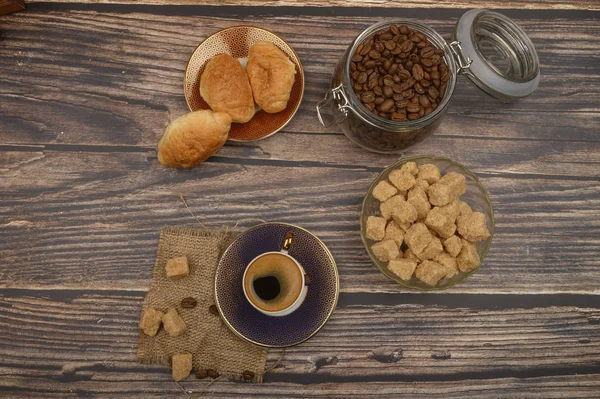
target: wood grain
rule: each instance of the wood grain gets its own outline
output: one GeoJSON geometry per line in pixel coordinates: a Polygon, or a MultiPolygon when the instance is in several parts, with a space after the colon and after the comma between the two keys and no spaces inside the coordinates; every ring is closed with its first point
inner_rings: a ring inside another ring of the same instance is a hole
{"type": "MultiPolygon", "coordinates": [[[[426,306],[418,303],[404,304],[402,298],[393,305],[353,305],[348,298],[359,294],[343,295],[331,320],[317,336],[302,345],[288,349],[281,364],[265,377],[265,385],[216,382],[210,389],[215,395],[239,395],[246,397],[340,397],[388,394],[397,397],[419,397],[426,392],[442,394],[446,397],[476,397],[484,394],[536,398],[560,397],[550,389],[569,389],[572,397],[594,397],[600,386],[600,331],[597,327],[600,316],[600,302],[594,301],[585,306],[505,307],[494,302],[469,304],[469,296],[453,295],[426,306]],[[454,303],[454,297],[466,297],[464,302],[454,303]],[[375,386],[382,391],[373,392],[375,386]]],[[[11,290],[0,290],[0,333],[3,337],[0,347],[0,369],[5,376],[0,381],[7,394],[28,396],[34,394],[68,397],[90,393],[101,396],[115,394],[115,386],[119,386],[119,397],[178,395],[177,387],[170,382],[170,373],[163,367],[138,365],[136,357],[138,335],[137,324],[143,293],[108,291],[103,292],[11,290]]],[[[206,383],[191,378],[183,382],[187,389],[197,392],[205,388],[206,383]]],[[[267,364],[272,364],[280,353],[271,350],[267,364]]]]}
{"type": "MultiPolygon", "coordinates": [[[[187,111],[182,88],[185,65],[194,48],[202,39],[221,28],[237,24],[237,18],[227,13],[214,17],[136,13],[134,7],[127,13],[79,11],[36,12],[32,10],[5,17],[3,25],[4,56],[0,60],[2,72],[0,142],[7,144],[25,144],[58,143],[62,144],[155,146],[169,121],[187,111]]],[[[543,78],[539,88],[533,96],[513,104],[503,104],[485,95],[461,78],[448,115],[438,131],[437,136],[475,137],[480,139],[520,140],[543,140],[551,146],[550,140],[599,142],[593,130],[599,113],[597,101],[600,58],[595,50],[599,40],[596,34],[597,12],[570,19],[569,12],[559,11],[542,16],[554,20],[551,25],[533,14],[528,20],[520,14],[513,14],[529,33],[539,52],[543,78]]],[[[282,133],[255,145],[269,157],[315,159],[336,162],[351,156],[363,165],[375,162],[372,154],[357,150],[335,129],[323,129],[316,120],[315,106],[328,89],[333,68],[346,47],[358,33],[374,22],[365,9],[363,16],[328,16],[277,15],[266,20],[257,14],[244,17],[245,23],[263,26],[280,34],[295,48],[304,64],[307,86],[300,112],[282,133]],[[327,156],[337,147],[350,150],[333,157],[327,156]],[[335,147],[316,144],[321,140],[335,140],[335,147]],[[305,150],[299,151],[295,142],[305,150]]],[[[461,10],[449,10],[429,16],[416,9],[397,15],[422,20],[448,37],[461,10]]]]}
{"type": "MultiPolygon", "coordinates": [[[[389,1],[240,1],[146,0],[129,5],[130,0],[79,2],[30,1],[27,11],[2,17],[0,40],[0,337],[0,397],[92,397],[147,398],[184,397],[163,367],[139,365],[135,359],[141,298],[149,287],[160,227],[196,223],[178,200],[183,193],[194,213],[208,225],[219,226],[254,217],[303,225],[324,240],[338,263],[342,290],[338,308],[324,330],[303,345],[289,349],[282,363],[259,385],[219,381],[207,388],[208,381],[188,380],[183,386],[202,397],[271,398],[418,398],[422,397],[595,398],[600,396],[600,145],[597,133],[599,114],[600,39],[597,34],[598,5],[590,0],[435,2],[429,0],[389,1]],[[434,294],[410,293],[380,274],[367,256],[359,236],[358,217],[363,196],[374,176],[398,157],[370,154],[353,145],[338,129],[323,129],[316,120],[315,105],[328,89],[332,70],[349,43],[366,27],[385,18],[412,18],[425,22],[447,37],[466,7],[500,8],[525,28],[538,50],[542,71],[541,85],[532,96],[513,104],[500,104],[461,79],[449,112],[437,133],[405,155],[429,154],[451,157],[476,173],[491,194],[497,229],[492,247],[480,271],[459,286],[434,294]],[[182,83],[187,58],[200,41],[214,31],[243,22],[273,30],[290,42],[304,63],[307,89],[299,113],[283,131],[266,140],[246,145],[229,144],[201,167],[187,171],[168,170],[157,163],[155,147],[169,121],[186,112],[182,83]]],[[[269,364],[277,359],[279,351],[269,352],[269,364]]]]}
{"type": "MultiPolygon", "coordinates": [[[[165,169],[145,153],[47,152],[16,153],[14,157],[0,156],[0,185],[4,205],[0,210],[0,240],[7,243],[0,256],[10,267],[5,267],[0,282],[5,287],[38,287],[43,286],[92,288],[106,286],[146,290],[149,284],[160,226],[195,223],[179,200],[179,192],[184,195],[194,213],[207,225],[235,224],[237,220],[255,217],[298,224],[315,232],[329,247],[339,266],[342,291],[398,291],[400,287],[380,274],[368,257],[360,240],[358,219],[362,198],[378,169],[370,170],[355,166],[304,166],[300,163],[256,161],[239,158],[219,157],[190,172],[165,169]]],[[[598,249],[600,242],[600,189],[597,178],[508,174],[504,175],[482,174],[482,183],[491,191],[497,225],[492,247],[480,272],[452,291],[459,292],[597,292],[600,284],[598,249]]]]}
{"type": "Polygon", "coordinates": [[[464,0],[439,1],[429,0],[409,0],[400,2],[389,0],[370,0],[366,1],[354,0],[231,0],[108,0],[27,0],[28,4],[53,3],[85,3],[130,4],[169,5],[194,5],[235,6],[304,7],[351,7],[372,8],[379,7],[388,9],[393,8],[487,8],[491,9],[498,8],[554,9],[599,9],[598,5],[592,0],[539,0],[535,1],[513,0],[502,2],[487,0],[468,1],[464,0]]]}

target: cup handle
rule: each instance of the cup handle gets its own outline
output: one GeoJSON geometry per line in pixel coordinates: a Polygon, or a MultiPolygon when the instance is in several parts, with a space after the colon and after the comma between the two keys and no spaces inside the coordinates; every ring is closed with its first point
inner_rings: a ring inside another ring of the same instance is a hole
{"type": "Polygon", "coordinates": [[[293,234],[292,232],[288,232],[284,241],[282,248],[282,252],[283,252],[287,253],[292,243],[293,239],[293,234]]]}

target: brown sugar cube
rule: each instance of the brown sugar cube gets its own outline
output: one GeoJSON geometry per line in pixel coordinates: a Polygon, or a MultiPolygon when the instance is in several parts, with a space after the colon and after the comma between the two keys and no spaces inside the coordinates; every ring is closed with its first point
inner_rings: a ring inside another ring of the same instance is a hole
{"type": "Polygon", "coordinates": [[[430,228],[440,235],[444,239],[451,237],[456,231],[456,226],[441,208],[436,207],[431,210],[428,214],[425,220],[425,224],[430,228]]]}
{"type": "Polygon", "coordinates": [[[388,239],[389,240],[384,240],[371,246],[371,250],[377,259],[383,262],[386,262],[400,257],[399,247],[394,240],[388,239]]]}
{"type": "Polygon", "coordinates": [[[172,376],[175,381],[180,381],[188,377],[192,369],[192,354],[188,353],[182,353],[178,354],[174,354],[172,357],[172,376]]]}
{"type": "Polygon", "coordinates": [[[420,186],[416,186],[408,192],[408,197],[407,202],[411,203],[417,211],[417,219],[420,220],[425,219],[431,208],[426,192],[420,186]]]}
{"type": "Polygon", "coordinates": [[[459,236],[454,235],[442,242],[445,248],[445,249],[451,256],[456,257],[458,256],[462,247],[462,241],[459,236]]]}
{"type": "Polygon", "coordinates": [[[385,218],[373,216],[368,216],[366,223],[366,234],[367,238],[372,239],[370,240],[380,241],[384,238],[385,234],[386,224],[387,222],[385,218]]]}
{"type": "Polygon", "coordinates": [[[422,281],[427,285],[434,286],[446,275],[447,271],[446,267],[443,266],[438,263],[428,260],[424,260],[416,269],[416,277],[422,281]]]}
{"type": "Polygon", "coordinates": [[[166,270],[166,274],[168,278],[175,279],[184,277],[189,275],[189,270],[188,261],[186,255],[181,257],[174,258],[167,260],[166,270]]]}
{"type": "Polygon", "coordinates": [[[419,167],[419,171],[417,177],[419,179],[425,180],[431,185],[435,183],[440,179],[441,175],[438,167],[432,164],[424,164],[419,167]]]}
{"type": "Polygon", "coordinates": [[[412,162],[406,162],[400,169],[401,171],[405,171],[408,172],[414,176],[416,176],[417,175],[419,171],[418,167],[416,163],[411,161],[412,162]]]}
{"type": "Polygon", "coordinates": [[[468,215],[472,213],[473,211],[471,207],[464,201],[459,201],[459,214],[460,216],[464,215],[468,215]]]}
{"type": "Polygon", "coordinates": [[[409,228],[404,237],[404,241],[414,254],[418,254],[422,252],[427,246],[433,237],[426,225],[422,223],[415,223],[409,228]]]}
{"type": "Polygon", "coordinates": [[[404,258],[409,259],[413,259],[416,261],[420,261],[414,252],[409,248],[404,252],[403,257],[404,258]]]}
{"type": "Polygon", "coordinates": [[[387,200],[393,196],[397,194],[398,190],[392,185],[387,181],[380,181],[373,190],[372,195],[377,199],[382,202],[387,200]]]}
{"type": "Polygon", "coordinates": [[[424,260],[432,259],[444,250],[440,239],[434,236],[431,240],[427,246],[422,252],[417,255],[419,259],[424,260]]]}
{"type": "Polygon", "coordinates": [[[399,248],[402,245],[405,233],[403,229],[401,229],[395,221],[390,221],[387,225],[385,229],[385,233],[384,237],[385,241],[390,239],[395,241],[399,248]]]}
{"type": "Polygon", "coordinates": [[[402,202],[397,205],[392,211],[392,218],[401,226],[407,223],[413,223],[417,218],[417,212],[414,206],[407,202],[402,202]]]}
{"type": "Polygon", "coordinates": [[[461,216],[457,219],[458,227],[458,233],[464,238],[472,242],[487,239],[490,235],[489,231],[487,227],[486,216],[480,212],[473,212],[470,214],[461,216]]]}
{"type": "Polygon", "coordinates": [[[403,191],[408,190],[414,186],[415,181],[415,177],[409,172],[396,169],[391,172],[388,177],[390,181],[398,190],[403,191]]]}
{"type": "Polygon", "coordinates": [[[155,336],[160,326],[163,314],[163,312],[157,310],[152,308],[144,309],[140,321],[139,326],[143,333],[151,337],[155,336]]]}
{"type": "Polygon", "coordinates": [[[440,178],[439,183],[446,185],[451,188],[451,194],[453,198],[457,198],[466,192],[466,180],[465,176],[459,173],[455,172],[449,172],[440,178]]]}
{"type": "Polygon", "coordinates": [[[449,203],[454,199],[451,194],[451,190],[449,186],[438,183],[435,183],[430,186],[427,193],[429,198],[430,203],[435,206],[443,206],[449,203]]]}
{"type": "Polygon", "coordinates": [[[388,269],[403,280],[410,280],[417,266],[417,261],[412,259],[399,259],[397,260],[391,260],[388,264],[388,269]]]}
{"type": "Polygon", "coordinates": [[[163,315],[162,320],[163,325],[165,329],[170,336],[178,336],[182,334],[186,328],[185,323],[174,308],[171,308],[163,315]]]}
{"type": "Polygon", "coordinates": [[[447,274],[442,278],[450,278],[454,276],[459,273],[458,265],[456,258],[452,256],[447,252],[443,251],[436,256],[433,260],[438,263],[447,268],[447,274]]]}
{"type": "Polygon", "coordinates": [[[460,213],[460,202],[457,198],[452,201],[446,205],[438,208],[441,210],[449,217],[453,224],[455,222],[460,213]]]}
{"type": "Polygon", "coordinates": [[[480,258],[477,252],[475,244],[470,242],[466,240],[462,240],[462,245],[461,250],[457,258],[458,267],[461,271],[466,272],[476,269],[480,266],[480,258]]]}
{"type": "Polygon", "coordinates": [[[393,196],[386,201],[380,203],[380,211],[383,218],[387,220],[392,220],[392,210],[400,203],[405,201],[405,197],[399,194],[394,196],[393,196]]]}
{"type": "Polygon", "coordinates": [[[427,181],[423,179],[417,178],[415,182],[415,187],[418,186],[420,187],[427,193],[428,190],[430,185],[427,181]]]}

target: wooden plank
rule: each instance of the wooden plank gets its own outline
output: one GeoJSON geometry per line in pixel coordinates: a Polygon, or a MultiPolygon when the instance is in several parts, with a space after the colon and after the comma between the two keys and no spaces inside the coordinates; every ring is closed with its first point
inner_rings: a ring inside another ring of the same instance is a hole
{"type": "MultiPolygon", "coordinates": [[[[138,152],[124,153],[32,151],[0,153],[0,243],[0,285],[7,287],[48,287],[95,288],[107,286],[145,291],[151,278],[159,232],[162,226],[196,223],[179,201],[179,193],[187,197],[191,210],[209,226],[232,225],[241,219],[254,218],[298,224],[316,233],[329,247],[338,263],[343,291],[402,291],[401,287],[381,275],[367,256],[359,236],[359,215],[363,196],[379,169],[356,166],[251,159],[247,157],[219,157],[189,172],[162,168],[151,154],[138,152]]],[[[480,271],[462,285],[452,288],[452,292],[550,292],[599,293],[600,193],[597,174],[600,155],[584,143],[567,143],[564,152],[533,161],[525,159],[536,150],[525,143],[514,146],[494,144],[499,152],[489,156],[504,162],[504,172],[480,174],[495,207],[496,231],[491,250],[480,271]],[[557,174],[535,174],[518,171],[524,169],[542,170],[546,166],[557,174]],[[594,176],[589,176],[589,168],[595,168],[594,176]]]]}
{"type": "MultiPolygon", "coordinates": [[[[161,14],[162,7],[138,13],[134,7],[127,12],[67,11],[48,12],[31,10],[3,18],[3,55],[0,59],[1,84],[0,89],[0,141],[4,144],[73,144],[154,147],[169,121],[188,111],[181,88],[187,58],[201,40],[218,29],[240,23],[238,17],[232,10],[212,17],[192,15],[161,14]]],[[[503,104],[486,96],[461,78],[449,112],[437,133],[437,137],[470,137],[483,139],[542,140],[549,142],[584,141],[599,145],[595,129],[600,112],[596,99],[600,93],[596,84],[600,62],[596,49],[600,43],[596,33],[597,13],[571,16],[567,11],[546,11],[541,17],[534,14],[514,15],[529,33],[539,52],[542,70],[542,82],[535,95],[512,104],[503,104]]],[[[347,152],[331,158],[331,148],[316,143],[336,135],[335,148],[354,149],[343,137],[337,128],[325,129],[318,124],[314,107],[328,89],[333,67],[347,46],[360,31],[375,21],[368,9],[355,16],[329,16],[332,10],[321,16],[278,14],[267,18],[256,14],[244,16],[245,23],[264,26],[281,34],[295,47],[304,63],[307,83],[305,97],[299,113],[285,130],[272,138],[244,147],[264,152],[263,156],[338,162],[347,152]]],[[[461,10],[439,10],[430,15],[417,10],[395,12],[386,10],[390,17],[395,14],[420,19],[448,37],[461,10]]],[[[364,165],[376,162],[374,155],[353,150],[353,161],[364,165]]]]}
{"type": "Polygon", "coordinates": [[[230,6],[309,7],[353,7],[372,8],[376,7],[389,8],[487,8],[491,9],[500,8],[552,9],[598,9],[598,5],[590,0],[543,0],[532,1],[512,0],[504,2],[487,0],[468,1],[464,0],[455,0],[442,2],[430,0],[409,0],[400,2],[389,0],[371,0],[367,1],[355,0],[243,0],[239,1],[229,0],[112,0],[26,0],[29,4],[52,3],[74,3],[129,4],[170,5],[199,5],[230,6]]]}
{"type": "MultiPolygon", "coordinates": [[[[490,307],[465,296],[465,301],[457,305],[441,296],[436,304],[352,305],[341,301],[332,318],[320,333],[302,345],[288,349],[282,362],[266,376],[264,385],[232,383],[219,381],[210,387],[214,395],[240,395],[244,397],[365,397],[386,394],[396,397],[414,397],[433,392],[449,397],[502,396],[506,397],[553,398],[569,393],[571,397],[594,397],[600,388],[600,331],[597,327],[600,316],[600,302],[590,297],[588,304],[578,306],[504,307],[501,302],[489,301],[490,307]]],[[[12,290],[2,289],[0,293],[0,333],[3,337],[0,347],[0,389],[7,394],[38,397],[107,396],[113,395],[154,397],[179,394],[166,369],[160,366],[142,366],[135,361],[138,336],[137,324],[143,293],[12,290]]],[[[185,387],[195,393],[205,389],[207,382],[191,378],[184,382],[185,387]]],[[[268,365],[279,357],[279,351],[269,351],[268,365]]]]}

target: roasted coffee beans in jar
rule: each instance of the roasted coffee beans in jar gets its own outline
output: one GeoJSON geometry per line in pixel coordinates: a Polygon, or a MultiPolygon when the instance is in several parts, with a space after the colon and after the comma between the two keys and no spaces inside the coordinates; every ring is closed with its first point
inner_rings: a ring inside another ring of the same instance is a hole
{"type": "Polygon", "coordinates": [[[446,93],[447,83],[451,77],[451,72],[444,60],[444,51],[432,44],[426,35],[405,25],[392,25],[387,28],[376,31],[374,35],[360,44],[352,55],[350,67],[351,85],[363,106],[372,113],[382,118],[397,122],[417,120],[432,113],[438,106],[446,93]]]}

